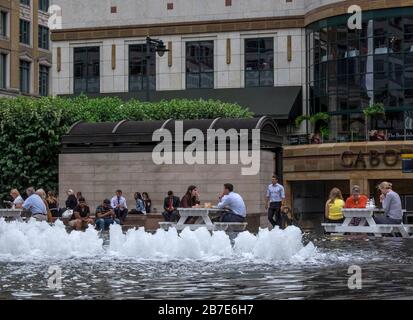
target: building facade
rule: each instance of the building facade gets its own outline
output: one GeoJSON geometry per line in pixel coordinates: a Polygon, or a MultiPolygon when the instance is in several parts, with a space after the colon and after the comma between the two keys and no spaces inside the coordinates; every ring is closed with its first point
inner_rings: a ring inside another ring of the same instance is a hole
{"type": "Polygon", "coordinates": [[[0,96],[14,96],[19,95],[42,96],[48,96],[50,92],[52,57],[48,24],[49,14],[48,16],[49,0],[0,0],[0,96]]]}
{"type": "MultiPolygon", "coordinates": [[[[395,180],[395,187],[403,190],[404,199],[409,199],[413,194],[411,174],[402,171],[401,154],[409,150],[413,131],[413,0],[396,1],[392,0],[210,0],[154,0],[150,1],[128,0],[119,1],[111,0],[70,1],[56,0],[52,2],[61,7],[62,29],[53,32],[53,93],[57,95],[74,95],[82,93],[93,95],[110,95],[147,99],[146,89],[149,82],[152,100],[178,97],[201,98],[214,98],[237,103],[248,107],[258,115],[268,115],[276,119],[283,135],[302,134],[285,140],[291,144],[305,144],[296,146],[286,146],[284,154],[284,178],[291,207],[299,207],[308,213],[323,212],[325,198],[332,186],[340,186],[346,196],[352,184],[359,183],[366,194],[375,195],[375,184],[379,179],[395,180]],[[299,115],[327,115],[322,132],[314,132],[323,144],[311,144],[310,133],[318,127],[303,122],[299,130],[294,122],[299,115]],[[147,56],[145,42],[147,36],[162,40],[169,50],[162,58],[154,52],[147,56]],[[361,9],[361,29],[350,29],[348,8],[357,4],[361,9]],[[364,165],[360,159],[355,167],[346,166],[350,152],[363,159],[369,159],[372,155],[384,160],[378,165],[369,166],[369,160],[364,165]],[[386,111],[386,117],[366,117],[362,110],[377,103],[383,104],[386,111]],[[396,151],[398,161],[389,167],[386,161],[396,151]]],[[[412,210],[410,202],[405,200],[405,208],[412,210]]]]}

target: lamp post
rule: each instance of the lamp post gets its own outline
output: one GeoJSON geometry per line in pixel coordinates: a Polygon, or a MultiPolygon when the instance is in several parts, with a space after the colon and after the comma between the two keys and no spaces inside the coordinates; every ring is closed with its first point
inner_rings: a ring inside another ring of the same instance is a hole
{"type": "Polygon", "coordinates": [[[151,51],[152,45],[155,49],[155,53],[156,51],[159,56],[159,57],[163,57],[165,53],[165,52],[169,51],[164,44],[162,40],[154,39],[153,39],[148,36],[146,39],[146,91],[146,99],[148,103],[150,100],[150,65],[151,51]]]}

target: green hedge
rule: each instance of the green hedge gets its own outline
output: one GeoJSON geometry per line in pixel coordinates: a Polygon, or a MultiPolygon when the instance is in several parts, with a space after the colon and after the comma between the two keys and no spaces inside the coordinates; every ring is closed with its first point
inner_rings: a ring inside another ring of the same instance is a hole
{"type": "Polygon", "coordinates": [[[57,190],[58,178],[58,155],[60,151],[60,142],[61,138],[72,124],[80,120],[91,122],[113,122],[125,119],[140,121],[141,120],[165,120],[171,118],[179,120],[188,119],[210,119],[219,117],[234,118],[249,118],[253,115],[250,111],[235,104],[224,103],[210,100],[206,101],[179,100],[163,101],[156,103],[146,103],[135,100],[131,100],[126,102],[117,98],[101,98],[91,99],[84,96],[71,99],[67,98],[44,98],[40,99],[24,98],[0,98],[0,199],[4,198],[12,187],[22,190],[29,186],[42,187],[48,190],[57,190]]]}

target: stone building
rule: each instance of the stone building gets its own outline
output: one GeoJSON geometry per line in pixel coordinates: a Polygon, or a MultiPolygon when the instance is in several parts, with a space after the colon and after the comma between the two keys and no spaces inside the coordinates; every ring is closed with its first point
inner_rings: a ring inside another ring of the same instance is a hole
{"type": "Polygon", "coordinates": [[[34,96],[46,96],[50,94],[50,84],[52,61],[52,57],[48,24],[49,14],[48,16],[49,0],[0,0],[0,96],[15,96],[20,94],[34,96]]]}

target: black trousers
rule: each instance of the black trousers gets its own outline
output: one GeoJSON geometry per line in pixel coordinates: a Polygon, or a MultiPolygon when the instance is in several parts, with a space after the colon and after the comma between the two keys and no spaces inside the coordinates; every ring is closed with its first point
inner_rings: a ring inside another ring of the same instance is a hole
{"type": "Polygon", "coordinates": [[[284,229],[284,220],[283,215],[281,212],[281,202],[271,202],[269,207],[268,210],[268,219],[269,221],[272,225],[274,228],[277,224],[280,228],[280,229],[284,229]]]}
{"type": "Polygon", "coordinates": [[[165,222],[176,222],[178,216],[178,212],[176,211],[171,211],[173,212],[167,211],[163,212],[162,214],[165,220],[165,222]]]}
{"type": "Polygon", "coordinates": [[[128,209],[124,208],[123,209],[119,208],[115,208],[114,211],[117,219],[118,219],[123,223],[126,219],[128,213],[128,209]]]}

